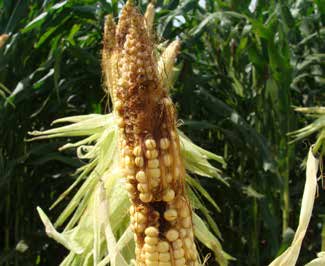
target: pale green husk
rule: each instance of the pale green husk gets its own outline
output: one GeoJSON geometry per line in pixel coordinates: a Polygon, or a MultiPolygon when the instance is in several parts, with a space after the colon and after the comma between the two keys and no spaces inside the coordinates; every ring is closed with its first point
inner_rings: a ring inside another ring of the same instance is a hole
{"type": "MultiPolygon", "coordinates": [[[[53,226],[41,208],[37,209],[46,229],[48,235],[71,251],[60,265],[103,265],[122,266],[133,265],[134,253],[133,235],[129,227],[129,220],[128,209],[130,205],[127,194],[124,188],[124,178],[118,166],[117,137],[117,127],[113,114],[102,115],[98,114],[91,114],[64,118],[56,120],[53,124],[64,123],[70,124],[41,132],[39,131],[29,132],[34,137],[30,140],[46,139],[58,137],[79,137],[78,141],[64,145],[60,149],[76,148],[78,158],[88,163],[76,170],[76,181],[56,200],[52,207],[56,205],[76,187],[80,187],[72,199],[60,215],[53,226]],[[59,233],[55,228],[64,225],[63,233],[59,233]]],[[[181,153],[188,173],[196,174],[194,178],[187,174],[187,192],[195,212],[193,218],[195,234],[198,240],[208,247],[215,255],[216,261],[221,265],[228,265],[228,260],[233,259],[230,255],[224,252],[218,239],[221,235],[217,225],[210,215],[210,211],[204,206],[201,199],[205,198],[215,207],[215,211],[219,211],[219,207],[209,194],[200,184],[196,178],[197,175],[215,179],[227,183],[220,177],[220,171],[207,161],[212,160],[225,165],[223,158],[207,151],[192,143],[184,134],[179,131],[181,146],[181,153]],[[203,214],[204,220],[197,214],[203,214]]]]}

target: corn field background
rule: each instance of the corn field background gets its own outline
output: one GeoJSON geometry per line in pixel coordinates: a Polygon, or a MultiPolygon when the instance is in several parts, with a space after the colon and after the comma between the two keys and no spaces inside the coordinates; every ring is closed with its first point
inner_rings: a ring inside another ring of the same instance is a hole
{"type": "MultiPolygon", "coordinates": [[[[288,133],[303,127],[314,120],[293,110],[297,107],[325,106],[324,66],[325,58],[325,3],[320,0],[275,1],[201,0],[156,0],[156,42],[179,39],[183,45],[175,67],[176,77],[171,94],[177,108],[180,127],[196,143],[206,149],[224,157],[226,164],[222,169],[222,177],[229,185],[225,185],[212,179],[205,179],[200,182],[220,207],[218,213],[208,200],[206,206],[219,227],[224,250],[236,259],[230,265],[267,265],[290,244],[297,226],[305,177],[306,156],[310,145],[316,141],[316,134],[292,144],[288,133]]],[[[49,128],[51,121],[66,116],[96,113],[107,113],[111,108],[104,91],[100,61],[104,20],[107,13],[117,18],[124,1],[112,0],[72,0],[68,1],[0,0],[0,135],[0,265],[58,265],[67,253],[65,249],[47,237],[36,210],[40,205],[51,218],[57,217],[64,206],[59,205],[51,211],[47,210],[55,200],[74,180],[73,171],[84,163],[71,150],[59,153],[58,148],[65,143],[64,139],[33,142],[26,142],[29,131],[49,128]]],[[[321,180],[312,219],[303,243],[298,265],[303,265],[315,257],[317,252],[325,250],[325,195],[321,180]]],[[[144,11],[148,1],[140,0],[136,4],[144,11]]],[[[207,265],[217,265],[212,259],[207,265]]],[[[72,199],[70,194],[65,201],[72,199]]],[[[208,251],[201,247],[203,253],[208,251]]]]}

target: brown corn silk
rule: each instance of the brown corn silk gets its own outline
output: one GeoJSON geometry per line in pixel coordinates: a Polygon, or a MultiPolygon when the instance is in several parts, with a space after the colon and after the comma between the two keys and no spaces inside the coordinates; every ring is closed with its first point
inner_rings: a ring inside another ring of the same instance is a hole
{"type": "Polygon", "coordinates": [[[116,25],[111,17],[107,18],[105,27],[102,60],[105,81],[113,103],[114,111],[119,129],[119,142],[120,160],[126,179],[126,186],[131,204],[130,212],[132,228],[136,245],[135,251],[137,265],[182,266],[198,265],[197,252],[194,241],[191,207],[185,193],[185,170],[180,153],[180,143],[176,128],[176,118],[174,106],[168,95],[168,89],[166,85],[165,76],[160,74],[151,35],[152,15],[142,16],[129,0],[122,10],[118,25],[116,25]]]}

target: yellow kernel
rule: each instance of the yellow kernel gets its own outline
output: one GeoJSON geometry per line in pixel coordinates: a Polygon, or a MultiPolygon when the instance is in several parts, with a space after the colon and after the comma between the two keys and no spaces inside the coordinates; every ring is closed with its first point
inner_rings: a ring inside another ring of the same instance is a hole
{"type": "Polygon", "coordinates": [[[139,197],[141,201],[145,202],[146,203],[151,202],[151,201],[153,197],[151,193],[140,193],[139,197]]]}
{"type": "Polygon", "coordinates": [[[163,138],[161,139],[160,140],[160,148],[163,150],[165,150],[169,148],[170,144],[170,142],[168,138],[163,138]]]}
{"type": "Polygon", "coordinates": [[[118,100],[116,102],[115,100],[115,105],[114,106],[116,110],[120,110],[122,107],[123,106],[122,101],[118,100]]]}
{"type": "Polygon", "coordinates": [[[185,266],[186,261],[184,257],[179,259],[174,260],[174,265],[177,266],[185,266]]]}
{"type": "Polygon", "coordinates": [[[143,167],[144,165],[144,161],[143,157],[139,157],[141,156],[135,158],[135,165],[138,167],[143,167]]]}
{"type": "Polygon", "coordinates": [[[178,249],[182,248],[183,244],[181,239],[178,239],[176,240],[172,243],[173,247],[173,249],[177,250],[178,249]]]}
{"type": "Polygon", "coordinates": [[[124,169],[124,173],[126,176],[133,175],[135,174],[135,170],[134,167],[125,167],[124,169]]]}
{"type": "Polygon", "coordinates": [[[130,215],[134,215],[135,211],[135,208],[132,204],[130,207],[130,215]]]}
{"type": "Polygon", "coordinates": [[[149,169],[147,170],[148,174],[151,178],[159,178],[161,174],[161,172],[159,168],[154,168],[156,169],[149,169]]]}
{"type": "Polygon", "coordinates": [[[157,159],[152,159],[147,161],[148,168],[158,168],[159,166],[159,160],[157,159]]]}
{"type": "Polygon", "coordinates": [[[157,248],[158,252],[162,253],[167,252],[169,251],[169,247],[170,247],[168,242],[166,241],[160,241],[157,246],[157,248]]]}
{"type": "Polygon", "coordinates": [[[169,209],[165,211],[164,214],[164,218],[168,221],[174,221],[177,217],[177,211],[174,209],[169,209]]]}
{"type": "Polygon", "coordinates": [[[189,208],[185,205],[183,208],[181,208],[180,207],[179,214],[181,218],[185,218],[190,216],[189,208]]]}
{"type": "Polygon", "coordinates": [[[136,212],[133,217],[135,222],[140,223],[145,223],[147,220],[146,214],[145,216],[144,214],[140,212],[136,212]]]}
{"type": "Polygon", "coordinates": [[[145,183],[147,180],[146,175],[144,171],[138,171],[136,175],[136,177],[137,181],[141,183],[145,183]]]}
{"type": "Polygon", "coordinates": [[[155,178],[151,180],[151,186],[153,187],[157,187],[160,183],[160,182],[159,178],[155,178]]]}
{"type": "Polygon", "coordinates": [[[154,237],[158,237],[159,233],[159,231],[156,227],[152,226],[148,227],[145,231],[145,233],[147,236],[154,237]]]}
{"type": "Polygon", "coordinates": [[[146,227],[146,225],[142,223],[135,223],[133,227],[134,228],[134,232],[140,233],[144,231],[146,227]]]}
{"type": "Polygon", "coordinates": [[[133,159],[129,156],[125,156],[124,159],[125,166],[133,166],[134,164],[133,159]]]}
{"type": "Polygon", "coordinates": [[[165,176],[165,179],[167,183],[168,183],[172,182],[173,178],[171,174],[169,173],[168,172],[165,176]]]}
{"type": "Polygon", "coordinates": [[[151,245],[147,243],[145,243],[143,247],[143,248],[146,252],[150,252],[150,253],[158,251],[157,250],[156,245],[151,245]]]}
{"type": "Polygon", "coordinates": [[[182,220],[182,226],[185,228],[190,228],[192,224],[192,221],[190,216],[187,217],[183,219],[182,220]]]}
{"type": "Polygon", "coordinates": [[[133,185],[129,183],[125,183],[127,184],[125,186],[127,191],[131,193],[135,192],[135,189],[133,185]]]}
{"type": "Polygon", "coordinates": [[[159,262],[157,261],[153,261],[146,259],[145,261],[145,265],[148,266],[159,266],[159,262]]]}
{"type": "Polygon", "coordinates": [[[137,157],[141,156],[142,152],[142,150],[140,146],[136,146],[133,150],[133,152],[134,156],[138,156],[137,157]]]}
{"type": "Polygon", "coordinates": [[[167,262],[159,261],[159,266],[172,266],[171,262],[167,262]]]}
{"type": "Polygon", "coordinates": [[[187,235],[186,229],[182,228],[180,230],[180,234],[181,238],[182,238],[186,237],[186,233],[187,235]]]}
{"type": "Polygon", "coordinates": [[[125,126],[124,119],[121,117],[117,119],[117,123],[120,128],[124,127],[125,126]]]}
{"type": "Polygon", "coordinates": [[[179,235],[178,231],[174,229],[169,229],[171,230],[167,231],[166,236],[167,239],[171,242],[176,241],[174,240],[178,239],[179,235]]]}
{"type": "Polygon", "coordinates": [[[147,257],[145,258],[151,261],[158,261],[158,252],[154,252],[152,253],[146,253],[145,257],[147,257]]]}
{"type": "Polygon", "coordinates": [[[175,197],[175,194],[174,190],[170,189],[168,189],[164,191],[163,197],[163,201],[168,202],[172,201],[175,197]]]}
{"type": "Polygon", "coordinates": [[[145,156],[146,154],[146,158],[149,159],[154,159],[158,157],[158,151],[155,149],[151,150],[147,150],[145,156]]]}
{"type": "Polygon", "coordinates": [[[184,244],[187,249],[191,249],[193,242],[190,238],[189,239],[188,237],[184,239],[184,244]]]}
{"type": "Polygon", "coordinates": [[[170,261],[171,257],[169,252],[165,252],[163,253],[159,253],[159,261],[166,262],[170,261]]]}
{"type": "Polygon", "coordinates": [[[149,187],[148,184],[140,183],[138,183],[137,187],[138,191],[143,192],[148,192],[149,191],[149,187]]]}
{"type": "Polygon", "coordinates": [[[163,158],[164,164],[164,165],[168,167],[171,166],[172,162],[172,159],[170,154],[165,154],[163,158]]]}
{"type": "Polygon", "coordinates": [[[149,139],[145,140],[145,145],[148,150],[152,150],[156,148],[156,143],[154,139],[149,139]]]}
{"type": "Polygon", "coordinates": [[[157,244],[159,240],[158,237],[156,237],[146,236],[144,240],[145,242],[146,243],[151,245],[155,245],[157,244]]]}
{"type": "Polygon", "coordinates": [[[184,255],[185,253],[183,248],[178,249],[174,250],[173,249],[173,254],[175,259],[179,259],[183,257],[184,257],[184,255]]]}

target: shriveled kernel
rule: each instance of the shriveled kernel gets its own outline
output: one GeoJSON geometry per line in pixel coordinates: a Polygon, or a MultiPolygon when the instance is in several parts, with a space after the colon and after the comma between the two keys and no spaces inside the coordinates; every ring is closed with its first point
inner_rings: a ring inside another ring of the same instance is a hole
{"type": "Polygon", "coordinates": [[[171,166],[172,162],[172,159],[170,154],[165,154],[163,158],[164,164],[164,165],[168,167],[171,166]]]}
{"type": "Polygon", "coordinates": [[[171,257],[169,252],[165,252],[163,253],[159,253],[159,261],[167,262],[170,261],[171,257]]]}
{"type": "Polygon", "coordinates": [[[157,159],[152,159],[147,161],[148,168],[158,168],[159,166],[159,160],[157,159]]]}
{"type": "Polygon", "coordinates": [[[160,169],[158,168],[154,168],[156,169],[149,169],[147,170],[148,174],[151,178],[156,178],[160,177],[161,173],[160,169]]]}
{"type": "Polygon", "coordinates": [[[135,223],[133,227],[135,232],[136,232],[140,233],[144,231],[146,227],[146,224],[140,223],[135,223]]]}
{"type": "Polygon", "coordinates": [[[148,227],[145,231],[145,234],[148,236],[153,237],[157,237],[159,235],[159,231],[156,227],[152,226],[148,227]]]}
{"type": "Polygon", "coordinates": [[[136,146],[133,150],[133,152],[134,156],[138,156],[137,157],[141,156],[142,152],[142,150],[140,146],[136,146]]]}
{"type": "Polygon", "coordinates": [[[156,245],[151,245],[147,243],[145,243],[143,247],[144,251],[152,253],[152,252],[156,252],[157,250],[157,249],[156,245]]]}
{"type": "Polygon", "coordinates": [[[156,148],[156,143],[154,139],[149,139],[145,140],[145,145],[148,150],[152,150],[156,148]]]}
{"type": "Polygon", "coordinates": [[[184,257],[184,255],[185,253],[183,248],[179,248],[181,249],[173,250],[173,254],[175,259],[179,259],[183,257],[184,257]]]}
{"type": "Polygon", "coordinates": [[[170,189],[168,189],[164,191],[163,196],[163,201],[168,202],[172,201],[175,197],[175,193],[174,190],[170,189]]]}
{"type": "Polygon", "coordinates": [[[144,240],[145,242],[146,243],[151,245],[155,245],[157,244],[159,240],[158,237],[156,237],[146,236],[144,240]]]}
{"type": "Polygon", "coordinates": [[[138,167],[143,167],[144,165],[144,161],[143,157],[136,157],[135,160],[135,165],[138,167]]]}
{"type": "Polygon", "coordinates": [[[166,234],[166,238],[171,242],[176,241],[174,240],[178,239],[179,235],[178,231],[174,229],[169,229],[171,230],[168,230],[166,234]]]}
{"type": "Polygon", "coordinates": [[[181,222],[183,227],[186,228],[190,228],[192,224],[192,221],[190,216],[187,217],[183,219],[182,220],[181,222]]]}
{"type": "Polygon", "coordinates": [[[146,253],[145,258],[146,256],[146,259],[153,261],[158,261],[158,254],[159,256],[158,252],[155,252],[151,253],[146,253]]]}
{"type": "Polygon", "coordinates": [[[157,187],[160,183],[160,182],[159,178],[153,178],[151,181],[151,186],[153,187],[157,187]]]}
{"type": "Polygon", "coordinates": [[[169,209],[165,211],[164,214],[164,218],[168,221],[172,221],[176,220],[177,216],[177,211],[174,209],[169,209]]]}
{"type": "Polygon", "coordinates": [[[174,265],[177,266],[184,266],[186,262],[186,261],[184,257],[179,259],[174,260],[174,265]]]}
{"type": "Polygon", "coordinates": [[[158,151],[155,149],[151,150],[147,150],[145,154],[147,159],[154,159],[158,157],[158,151]]]}
{"type": "Polygon", "coordinates": [[[138,191],[143,192],[148,192],[149,191],[149,187],[148,184],[142,183],[138,183],[137,187],[138,191]]]}
{"type": "Polygon", "coordinates": [[[138,171],[136,175],[136,180],[141,183],[143,183],[147,182],[147,180],[145,172],[141,170],[142,171],[138,171]]]}
{"type": "Polygon", "coordinates": [[[165,150],[169,148],[170,144],[170,143],[169,139],[165,138],[162,138],[160,141],[160,148],[163,150],[165,150]]]}
{"type": "Polygon", "coordinates": [[[168,252],[168,251],[170,247],[168,242],[166,241],[161,241],[157,244],[157,248],[158,252],[162,253],[167,252],[168,252]]]}
{"type": "Polygon", "coordinates": [[[151,193],[141,193],[140,192],[139,197],[141,201],[146,203],[151,202],[151,201],[153,197],[151,193]]]}

